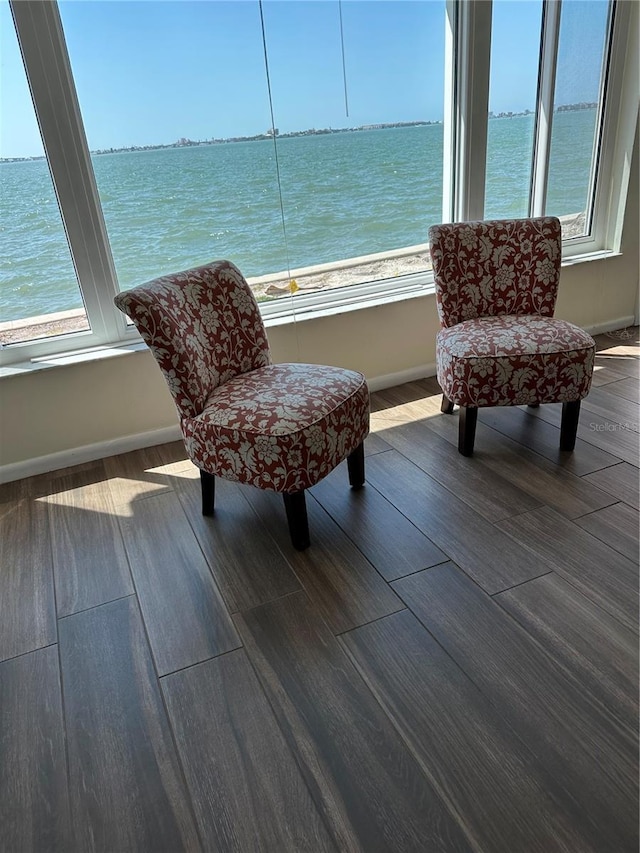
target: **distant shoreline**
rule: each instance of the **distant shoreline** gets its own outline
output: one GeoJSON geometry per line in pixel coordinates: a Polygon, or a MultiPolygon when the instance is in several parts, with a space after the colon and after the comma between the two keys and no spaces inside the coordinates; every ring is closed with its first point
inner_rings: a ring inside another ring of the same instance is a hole
{"type": "MultiPolygon", "coordinates": [[[[443,125],[441,120],[416,121],[372,124],[355,127],[311,129],[280,133],[277,128],[273,128],[265,133],[256,135],[221,138],[194,141],[187,138],[181,138],[174,143],[158,144],[91,150],[92,155],[98,155],[205,146],[240,142],[263,141],[271,140],[275,137],[279,139],[367,131],[385,129],[443,125]]],[[[597,103],[577,103],[555,107],[554,113],[592,109],[597,108],[597,103]]],[[[521,112],[511,112],[489,113],[489,120],[531,116],[535,113],[528,109],[521,112]]],[[[7,163],[36,161],[45,159],[44,155],[28,157],[14,157],[0,158],[0,164],[7,163]]]]}

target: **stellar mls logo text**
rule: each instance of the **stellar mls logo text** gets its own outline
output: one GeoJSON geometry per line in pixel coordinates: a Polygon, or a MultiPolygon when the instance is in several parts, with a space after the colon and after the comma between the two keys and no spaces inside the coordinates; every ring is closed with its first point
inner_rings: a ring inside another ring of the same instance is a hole
{"type": "Polygon", "coordinates": [[[603,432],[624,430],[637,431],[639,430],[639,424],[630,422],[620,423],[613,423],[608,422],[600,424],[594,423],[589,423],[589,429],[593,431],[603,432]]]}

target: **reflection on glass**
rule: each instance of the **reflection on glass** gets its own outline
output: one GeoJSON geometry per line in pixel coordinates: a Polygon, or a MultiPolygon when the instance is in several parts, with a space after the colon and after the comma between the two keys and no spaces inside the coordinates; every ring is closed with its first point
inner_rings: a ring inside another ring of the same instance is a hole
{"type": "Polygon", "coordinates": [[[589,206],[592,172],[595,167],[594,156],[598,132],[601,80],[608,34],[609,4],[606,0],[573,0],[562,5],[561,12],[559,46],[546,207],[546,213],[563,217],[563,239],[588,234],[590,226],[587,215],[589,206]]]}
{"type": "Polygon", "coordinates": [[[8,4],[4,1],[0,6],[0,51],[2,58],[0,109],[0,259],[0,344],[10,344],[50,337],[71,332],[88,330],[89,326],[44,153],[8,4]]]}
{"type": "Polygon", "coordinates": [[[520,2],[494,2],[492,9],[491,71],[490,76],[485,205],[485,218],[502,218],[528,216],[534,141],[534,127],[542,13],[542,0],[520,2]]]}

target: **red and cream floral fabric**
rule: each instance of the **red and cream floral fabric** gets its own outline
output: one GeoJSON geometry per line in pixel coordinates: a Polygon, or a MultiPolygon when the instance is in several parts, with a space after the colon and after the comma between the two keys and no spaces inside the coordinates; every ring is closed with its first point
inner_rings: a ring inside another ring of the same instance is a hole
{"type": "Polygon", "coordinates": [[[160,366],[181,416],[192,416],[201,413],[213,389],[237,375],[270,364],[269,346],[255,297],[239,270],[229,261],[222,261],[157,279],[117,295],[115,305],[132,319],[160,366]]]}
{"type": "Polygon", "coordinates": [[[452,327],[441,329],[437,337],[437,375],[444,394],[451,401],[464,406],[497,406],[576,401],[586,396],[590,388],[596,347],[591,337],[578,327],[565,321],[536,316],[502,316],[469,320],[452,327]]]}
{"type": "Polygon", "coordinates": [[[159,363],[178,409],[187,453],[196,466],[212,474],[278,492],[297,492],[318,482],[361,444],[369,431],[369,393],[363,374],[335,367],[301,364],[271,364],[268,342],[255,297],[239,270],[227,260],[155,280],[120,295],[114,300],[119,308],[130,316],[159,363]]]}
{"type": "Polygon", "coordinates": [[[573,324],[553,318],[558,287],[561,257],[561,227],[557,217],[447,224],[431,227],[429,235],[441,329],[437,337],[437,376],[445,396],[455,404],[474,407],[576,401],[586,396],[590,389],[596,345],[589,335],[573,324]]]}
{"type": "Polygon", "coordinates": [[[477,317],[501,315],[538,314],[551,317],[554,313],[561,260],[561,230],[559,220],[554,217],[446,224],[431,227],[429,231],[430,248],[436,285],[437,306],[441,325],[447,327],[477,317]]]}
{"type": "Polygon", "coordinates": [[[198,467],[225,478],[280,492],[295,492],[312,486],[329,473],[364,440],[368,432],[369,393],[364,377],[354,371],[308,364],[277,364],[239,376],[216,389],[200,415],[182,420],[185,442],[190,458],[198,467]]]}

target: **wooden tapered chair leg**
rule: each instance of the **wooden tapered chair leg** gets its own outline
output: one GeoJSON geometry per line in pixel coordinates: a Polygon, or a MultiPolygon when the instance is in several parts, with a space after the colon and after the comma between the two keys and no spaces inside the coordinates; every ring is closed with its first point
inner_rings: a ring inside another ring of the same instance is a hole
{"type": "Polygon", "coordinates": [[[458,449],[461,454],[468,457],[472,456],[474,444],[478,411],[477,407],[460,407],[459,414],[459,430],[458,449]]]}
{"type": "Polygon", "coordinates": [[[452,414],[454,410],[454,403],[451,401],[443,394],[441,406],[441,412],[447,414],[452,414]]]}
{"type": "Polygon", "coordinates": [[[301,551],[306,549],[310,544],[309,530],[306,506],[305,494],[304,490],[293,493],[283,493],[285,507],[291,540],[294,548],[301,551]]]}
{"type": "Polygon", "coordinates": [[[355,489],[360,489],[363,485],[365,481],[365,466],[364,441],[347,457],[347,461],[349,480],[351,487],[355,489]]]}
{"type": "Polygon", "coordinates": [[[560,440],[560,449],[564,451],[572,451],[575,446],[579,417],[581,400],[563,403],[562,410],[560,440]]]}
{"type": "Polygon", "coordinates": [[[201,492],[202,498],[202,512],[203,516],[211,516],[214,514],[215,492],[215,476],[200,469],[201,492]]]}

